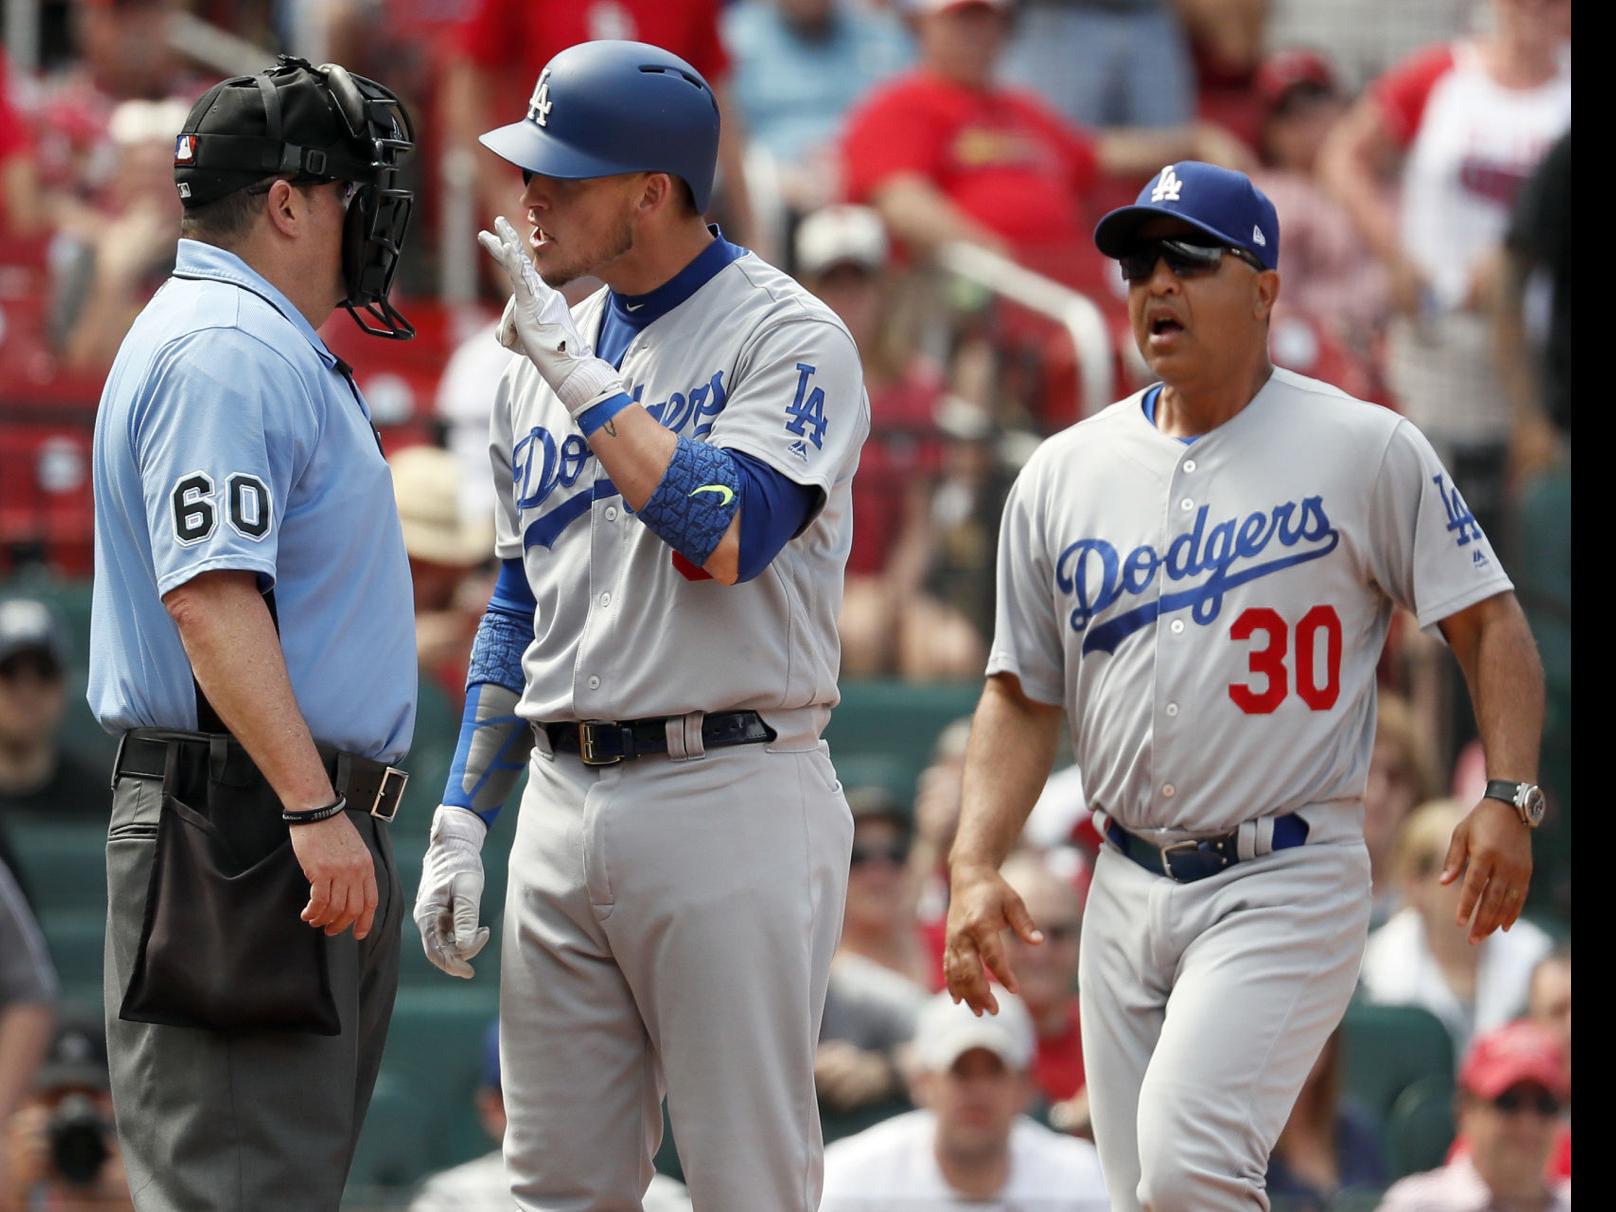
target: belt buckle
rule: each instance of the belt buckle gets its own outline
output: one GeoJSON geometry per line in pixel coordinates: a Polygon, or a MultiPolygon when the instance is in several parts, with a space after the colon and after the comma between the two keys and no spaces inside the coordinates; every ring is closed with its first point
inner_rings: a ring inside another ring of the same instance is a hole
{"type": "Polygon", "coordinates": [[[385,822],[391,823],[397,815],[409,777],[408,773],[400,768],[386,767],[369,811],[370,815],[385,822]]]}
{"type": "Polygon", "coordinates": [[[617,731],[620,726],[613,721],[597,720],[586,720],[579,723],[579,738],[580,760],[586,766],[607,766],[621,763],[626,755],[620,750],[616,754],[602,753],[598,746],[596,728],[605,730],[604,735],[609,736],[615,734],[621,747],[621,733],[617,731]]]}
{"type": "Polygon", "coordinates": [[[1170,856],[1177,851],[1198,851],[1201,843],[1198,839],[1187,839],[1178,842],[1158,847],[1161,858],[1164,873],[1176,882],[1187,882],[1174,872],[1170,856]]]}

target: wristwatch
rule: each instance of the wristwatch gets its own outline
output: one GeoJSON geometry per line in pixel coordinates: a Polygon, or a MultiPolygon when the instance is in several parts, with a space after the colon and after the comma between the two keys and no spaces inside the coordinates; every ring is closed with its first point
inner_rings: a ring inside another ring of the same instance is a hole
{"type": "Polygon", "coordinates": [[[1519,783],[1507,780],[1489,780],[1483,793],[1485,797],[1501,800],[1514,806],[1522,822],[1529,828],[1535,829],[1541,824],[1546,808],[1546,797],[1538,786],[1528,783],[1519,783]]]}

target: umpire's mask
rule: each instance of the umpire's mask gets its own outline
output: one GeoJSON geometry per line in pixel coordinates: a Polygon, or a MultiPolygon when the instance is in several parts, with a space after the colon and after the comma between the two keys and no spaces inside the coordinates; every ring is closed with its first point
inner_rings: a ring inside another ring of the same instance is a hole
{"type": "Polygon", "coordinates": [[[414,337],[414,328],[386,298],[397,266],[413,202],[413,192],[398,187],[399,164],[414,147],[412,123],[400,99],[383,85],[333,64],[315,66],[302,59],[281,54],[277,66],[255,75],[230,78],[212,87],[193,105],[175,145],[175,181],[183,205],[191,210],[276,174],[291,173],[294,181],[350,181],[358,187],[348,207],[342,250],[346,296],[341,302],[364,332],[396,340],[414,337]]]}

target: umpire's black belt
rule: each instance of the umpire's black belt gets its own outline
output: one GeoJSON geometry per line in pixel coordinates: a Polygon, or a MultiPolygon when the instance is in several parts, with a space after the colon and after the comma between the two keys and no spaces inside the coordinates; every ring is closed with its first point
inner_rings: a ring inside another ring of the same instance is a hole
{"type": "MultiPolygon", "coordinates": [[[[1125,855],[1144,868],[1180,883],[1192,883],[1216,874],[1240,861],[1237,845],[1238,831],[1211,838],[1189,839],[1165,845],[1159,845],[1126,831],[1113,822],[1107,822],[1106,835],[1125,855]]],[[[1274,818],[1271,849],[1276,851],[1303,845],[1308,833],[1308,823],[1297,814],[1291,813],[1274,818]]]]}
{"type": "MultiPolygon", "coordinates": [[[[540,725],[554,753],[578,753],[584,765],[595,766],[611,765],[644,756],[660,755],[668,753],[667,728],[670,720],[679,721],[680,716],[622,721],[591,720],[540,725]]],[[[712,713],[703,717],[701,732],[703,747],[709,749],[774,741],[778,735],[754,710],[712,713]]]]}
{"type": "MultiPolygon", "coordinates": [[[[163,729],[135,729],[123,734],[114,764],[113,783],[121,776],[164,780],[168,770],[171,749],[179,768],[205,769],[213,782],[243,788],[260,786],[266,780],[246,752],[230,735],[163,729]]],[[[385,822],[395,819],[409,775],[405,771],[319,742],[315,745],[336,792],[345,798],[351,810],[367,813],[385,822]]]]}

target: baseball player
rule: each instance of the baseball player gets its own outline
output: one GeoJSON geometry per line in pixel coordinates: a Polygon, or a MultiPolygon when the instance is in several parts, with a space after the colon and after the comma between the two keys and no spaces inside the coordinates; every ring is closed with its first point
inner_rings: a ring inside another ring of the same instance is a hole
{"type": "Polygon", "coordinates": [[[1122,266],[1135,342],[1160,382],[1048,440],[1020,473],[1001,524],[996,634],[967,752],[961,824],[953,851],[945,971],[951,992],[978,1011],[996,1009],[987,972],[1015,990],[999,934],[1007,925],[1029,943],[1042,941],[1023,904],[997,873],[1050,768],[1064,707],[1089,798],[1105,836],[1086,906],[1079,977],[1083,1047],[1096,1138],[1114,1209],[1214,1211],[1268,1207],[1263,1185],[1268,1156],[1313,1061],[1349,1002],[1363,953],[1371,898],[1361,808],[1375,720],[1375,668],[1395,604],[1447,639],[1468,680],[1493,783],[1451,837],[1443,881],[1464,878],[1457,919],[1473,943],[1517,918],[1531,872],[1529,832],[1543,812],[1535,777],[1544,688],[1533,642],[1499,561],[1428,442],[1403,418],[1268,363],[1266,327],[1278,291],[1279,232],[1273,206],[1243,175],[1196,162],[1166,166],[1130,205],[1102,218],[1095,243],[1122,266]]]}
{"type": "Polygon", "coordinates": [[[517,1207],[552,1212],[637,1208],[651,1176],[665,1087],[693,1204],[707,1212],[811,1212],[821,1191],[822,1153],[812,1069],[830,958],[839,933],[851,846],[852,818],[820,734],[837,699],[837,614],[850,538],[850,482],[869,423],[857,348],[836,315],[790,279],[705,224],[718,136],[718,112],[709,86],[684,60],[646,44],[597,40],[562,51],[542,71],[523,120],[483,135],[484,145],[523,171],[526,237],[502,217],[478,238],[509,274],[514,292],[498,336],[518,353],[496,391],[490,433],[501,575],[473,648],[459,752],[434,824],[414,914],[430,959],[463,978],[489,934],[479,924],[480,846],[525,759],[530,773],[511,848],[502,955],[501,1060],[509,1117],[504,1149],[517,1207]],[[555,288],[588,273],[607,284],[570,312],[555,288]]]}

